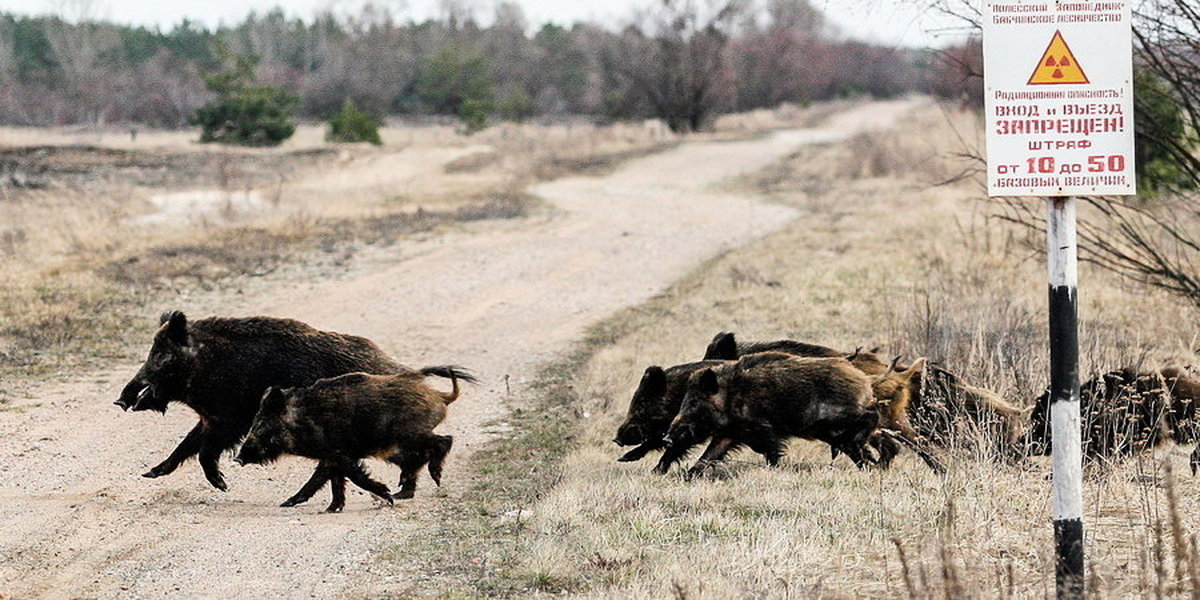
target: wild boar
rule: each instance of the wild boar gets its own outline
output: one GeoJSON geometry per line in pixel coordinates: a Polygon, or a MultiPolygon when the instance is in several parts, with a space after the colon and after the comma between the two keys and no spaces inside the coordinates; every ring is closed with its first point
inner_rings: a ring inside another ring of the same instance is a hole
{"type": "Polygon", "coordinates": [[[794,437],[822,441],[846,454],[861,468],[872,460],[863,447],[879,425],[879,416],[875,410],[870,379],[843,358],[801,358],[778,352],[749,354],[735,362],[697,370],[689,376],[688,390],[679,413],[672,422],[667,435],[667,448],[656,470],[663,473],[692,447],[707,438],[712,440],[690,473],[697,474],[736,447],[745,445],[764,456],[768,465],[777,466],[786,440],[794,437]]]}
{"type": "MultiPolygon", "coordinates": [[[[233,318],[207,318],[190,323],[181,311],[164,312],[147,359],[122,392],[115,404],[127,410],[165,412],[170,402],[182,403],[196,412],[201,420],[166,459],[142,476],[152,478],[174,473],[181,463],[196,454],[208,482],[221,491],[228,489],[217,464],[222,453],[233,448],[247,434],[266,387],[295,387],[308,385],[317,380],[350,372],[389,373],[417,373],[397,363],[366,338],[317,330],[296,320],[265,317],[233,318]]],[[[455,367],[427,367],[419,372],[444,377],[464,375],[455,367]]]]}
{"type": "MultiPolygon", "coordinates": [[[[1195,442],[1200,424],[1197,419],[1197,405],[1200,401],[1200,378],[1181,368],[1145,369],[1128,367],[1107,372],[1080,385],[1080,402],[1082,446],[1085,462],[1091,463],[1127,457],[1169,441],[1184,444],[1195,442]]],[[[1051,451],[1049,391],[1035,400],[1026,437],[1029,453],[1036,455],[1048,455],[1051,451]]],[[[1200,465],[1200,446],[1190,455],[1193,474],[1200,465]]]]}
{"type": "Polygon", "coordinates": [[[724,363],[716,359],[678,365],[665,369],[659,366],[651,366],[646,369],[631,400],[625,421],[618,429],[614,442],[620,446],[638,446],[617,459],[621,462],[638,461],[651,451],[664,448],[664,438],[672,420],[678,412],[687,390],[688,376],[697,369],[718,366],[724,363]]]}
{"type": "Polygon", "coordinates": [[[797,356],[814,357],[832,357],[847,356],[847,353],[823,346],[789,340],[781,340],[769,342],[763,342],[737,343],[734,333],[722,332],[715,336],[706,349],[704,360],[736,360],[743,355],[774,351],[783,352],[797,356]]]}
{"type": "Polygon", "coordinates": [[[240,464],[260,464],[274,461],[286,453],[318,460],[316,475],[298,493],[282,505],[291,506],[305,502],[328,481],[332,482],[333,499],[326,512],[340,512],[345,505],[344,484],[345,478],[391,504],[393,499],[385,485],[370,478],[363,469],[362,460],[371,457],[389,460],[402,468],[401,489],[393,498],[411,498],[415,491],[419,470],[427,464],[432,478],[440,486],[442,465],[453,443],[452,437],[435,434],[433,430],[445,419],[448,405],[456,400],[459,394],[458,378],[453,370],[450,374],[452,392],[444,393],[425,385],[423,373],[383,375],[353,373],[318,381],[308,387],[284,389],[268,388],[245,441],[234,460],[240,464]]]}

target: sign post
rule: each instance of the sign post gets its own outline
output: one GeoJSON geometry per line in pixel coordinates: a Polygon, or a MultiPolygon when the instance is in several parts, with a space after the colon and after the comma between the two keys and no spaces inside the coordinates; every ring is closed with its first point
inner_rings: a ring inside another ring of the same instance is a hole
{"type": "Polygon", "coordinates": [[[1131,0],[985,0],[983,15],[984,64],[989,196],[1041,196],[1046,198],[1049,299],[1051,435],[1053,475],[1052,508],[1056,558],[1056,589],[1058,598],[1084,598],[1084,542],[1078,358],[1076,213],[1078,196],[1135,194],[1131,0]]]}

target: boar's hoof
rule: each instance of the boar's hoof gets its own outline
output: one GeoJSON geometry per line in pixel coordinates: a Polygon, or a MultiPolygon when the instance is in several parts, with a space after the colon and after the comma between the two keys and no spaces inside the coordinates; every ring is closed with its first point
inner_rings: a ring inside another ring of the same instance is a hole
{"type": "Polygon", "coordinates": [[[342,512],[344,505],[342,504],[331,504],[324,512],[329,514],[342,512]]]}
{"type": "Polygon", "coordinates": [[[225,492],[227,491],[228,487],[226,483],[221,475],[218,474],[207,478],[207,479],[212,486],[220,491],[225,492]]]}
{"type": "Polygon", "coordinates": [[[294,496],[289,498],[279,505],[281,507],[293,507],[301,504],[307,501],[307,498],[297,497],[299,496],[294,496]]]}
{"type": "Polygon", "coordinates": [[[142,477],[149,478],[155,478],[167,475],[173,472],[175,468],[163,465],[159,465],[142,474],[142,477]]]}
{"type": "Polygon", "coordinates": [[[415,496],[415,490],[406,489],[402,489],[394,494],[390,497],[397,500],[410,499],[415,496]]]}

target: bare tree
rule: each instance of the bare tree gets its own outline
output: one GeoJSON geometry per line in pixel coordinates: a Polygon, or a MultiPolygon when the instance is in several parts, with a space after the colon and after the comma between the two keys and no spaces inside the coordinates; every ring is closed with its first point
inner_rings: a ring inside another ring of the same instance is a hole
{"type": "Polygon", "coordinates": [[[720,2],[693,0],[663,0],[658,9],[644,16],[642,26],[631,28],[610,53],[609,60],[650,106],[654,115],[664,120],[674,132],[687,132],[700,130],[728,99],[729,77],[726,52],[731,36],[731,29],[746,4],[741,0],[724,0],[720,2]]]}

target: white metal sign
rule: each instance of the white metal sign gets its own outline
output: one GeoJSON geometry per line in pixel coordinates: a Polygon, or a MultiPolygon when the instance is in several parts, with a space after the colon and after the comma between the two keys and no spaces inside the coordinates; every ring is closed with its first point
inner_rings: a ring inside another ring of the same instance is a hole
{"type": "Polygon", "coordinates": [[[983,18],[983,36],[989,196],[1135,195],[1131,0],[1094,1],[1082,0],[985,0],[983,18]]]}

